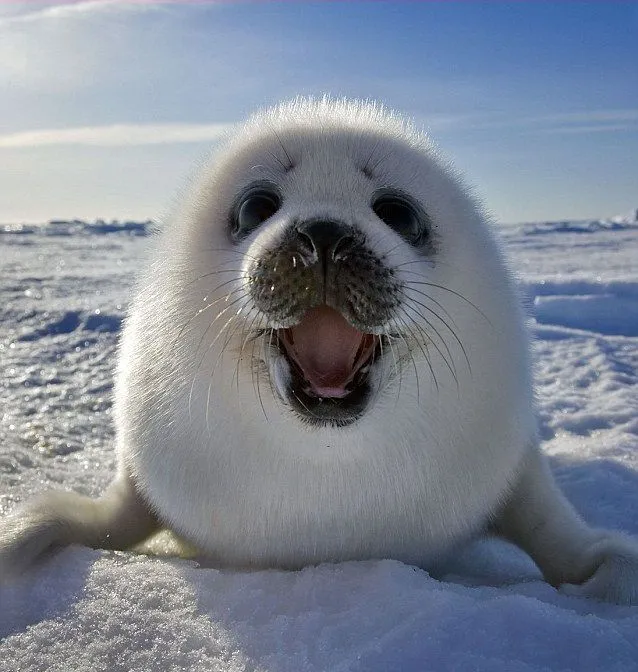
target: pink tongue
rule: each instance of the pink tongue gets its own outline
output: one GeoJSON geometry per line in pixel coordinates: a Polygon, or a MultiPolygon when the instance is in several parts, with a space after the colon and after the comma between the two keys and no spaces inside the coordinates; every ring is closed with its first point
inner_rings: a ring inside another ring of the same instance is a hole
{"type": "Polygon", "coordinates": [[[289,354],[296,361],[315,394],[324,397],[342,397],[348,394],[345,388],[356,372],[356,365],[365,359],[359,351],[364,340],[374,340],[351,326],[339,312],[327,306],[320,306],[307,312],[300,323],[289,330],[289,336],[283,340],[289,354]]]}

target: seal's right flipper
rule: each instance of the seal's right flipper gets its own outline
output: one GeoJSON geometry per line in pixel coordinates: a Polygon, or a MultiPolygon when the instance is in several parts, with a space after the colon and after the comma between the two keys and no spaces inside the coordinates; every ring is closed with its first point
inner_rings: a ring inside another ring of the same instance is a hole
{"type": "Polygon", "coordinates": [[[497,532],[529,553],[543,573],[547,581],[569,595],[594,598],[619,604],[638,605],[638,544],[636,540],[616,532],[592,528],[581,519],[555,483],[546,460],[537,449],[533,449],[528,455],[519,477],[499,515],[495,527],[497,532]]]}
{"type": "Polygon", "coordinates": [[[20,573],[51,551],[66,545],[77,544],[98,548],[123,550],[143,541],[158,528],[159,524],[147,505],[140,497],[127,476],[121,476],[115,480],[100,498],[94,499],[66,491],[53,491],[44,494],[0,520],[0,580],[20,573]]]}

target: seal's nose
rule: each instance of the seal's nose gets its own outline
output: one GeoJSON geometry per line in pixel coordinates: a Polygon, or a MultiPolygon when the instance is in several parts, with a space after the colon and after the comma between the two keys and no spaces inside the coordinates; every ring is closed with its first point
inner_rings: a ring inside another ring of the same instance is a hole
{"type": "Polygon", "coordinates": [[[301,223],[296,226],[298,234],[298,244],[301,252],[308,263],[318,263],[323,266],[330,261],[335,262],[344,258],[355,243],[357,238],[355,230],[342,222],[330,220],[319,219],[301,223]]]}

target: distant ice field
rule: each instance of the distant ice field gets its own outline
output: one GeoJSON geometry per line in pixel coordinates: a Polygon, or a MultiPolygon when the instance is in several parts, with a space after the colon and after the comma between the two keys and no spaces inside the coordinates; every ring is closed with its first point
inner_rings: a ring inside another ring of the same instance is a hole
{"type": "MultiPolygon", "coordinates": [[[[638,670],[638,610],[564,597],[542,582],[532,562],[518,550],[498,541],[482,541],[470,545],[439,582],[420,570],[392,561],[326,565],[297,572],[238,572],[199,568],[192,562],[70,548],[11,587],[0,587],[0,670],[201,670],[338,671],[499,670],[510,672],[541,670],[638,670]]],[[[148,246],[148,224],[61,222],[46,225],[0,226],[0,515],[34,493],[56,486],[95,496],[109,483],[114,467],[111,409],[112,377],[118,336],[135,277],[148,246]]],[[[528,223],[498,226],[530,316],[543,447],[566,493],[589,522],[638,534],[638,222],[630,217],[598,221],[528,223]]]]}

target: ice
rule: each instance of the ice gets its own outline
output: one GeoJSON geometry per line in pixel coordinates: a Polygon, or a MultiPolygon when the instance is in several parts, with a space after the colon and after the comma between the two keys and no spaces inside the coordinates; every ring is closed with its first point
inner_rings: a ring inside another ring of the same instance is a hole
{"type": "MultiPolygon", "coordinates": [[[[565,597],[543,582],[533,563],[520,551],[497,540],[481,540],[465,548],[435,576],[391,560],[324,565],[295,572],[221,570],[198,566],[192,561],[68,548],[13,585],[0,587],[0,671],[8,672],[96,670],[292,671],[541,671],[638,671],[638,610],[565,597]]],[[[0,441],[0,508],[3,513],[34,493],[54,486],[96,495],[109,482],[114,466],[110,393],[117,338],[134,274],[141,264],[150,225],[68,222],[0,227],[0,362],[2,367],[0,441]]],[[[500,227],[531,319],[543,447],[565,492],[590,523],[638,534],[638,225],[633,215],[600,221],[526,223],[500,227]]]]}

